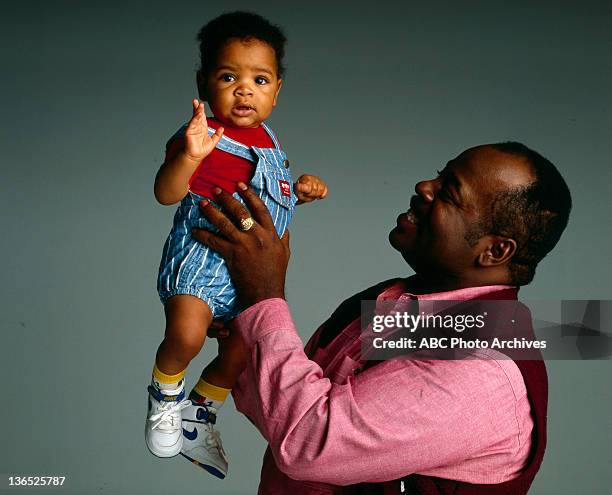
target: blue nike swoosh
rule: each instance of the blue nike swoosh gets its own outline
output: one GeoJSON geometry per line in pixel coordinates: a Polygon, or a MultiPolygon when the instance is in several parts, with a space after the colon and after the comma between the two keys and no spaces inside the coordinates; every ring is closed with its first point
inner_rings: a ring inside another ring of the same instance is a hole
{"type": "Polygon", "coordinates": [[[183,432],[183,436],[188,439],[188,440],[193,441],[196,439],[198,435],[196,427],[192,432],[190,432],[183,428],[182,430],[183,432]]]}

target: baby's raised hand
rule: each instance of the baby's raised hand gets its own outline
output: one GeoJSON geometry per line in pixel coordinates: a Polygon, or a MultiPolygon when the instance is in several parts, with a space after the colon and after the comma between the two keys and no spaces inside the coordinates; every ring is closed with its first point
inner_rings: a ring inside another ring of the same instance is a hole
{"type": "Polygon", "coordinates": [[[297,204],[308,203],[319,199],[323,199],[327,196],[328,190],[326,183],[319,177],[305,174],[300,176],[294,186],[294,190],[298,200],[297,204]]]}
{"type": "Polygon", "coordinates": [[[194,98],[192,102],[193,106],[193,115],[187,126],[185,133],[185,146],[184,153],[191,160],[199,162],[211,153],[219,141],[223,133],[224,129],[220,127],[216,130],[215,134],[211,136],[208,135],[208,128],[204,110],[204,103],[194,98]]]}

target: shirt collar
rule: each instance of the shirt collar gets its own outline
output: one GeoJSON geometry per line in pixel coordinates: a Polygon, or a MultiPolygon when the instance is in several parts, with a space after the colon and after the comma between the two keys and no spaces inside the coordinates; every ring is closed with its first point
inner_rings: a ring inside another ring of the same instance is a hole
{"type": "Polygon", "coordinates": [[[406,290],[406,285],[404,280],[400,280],[385,290],[378,296],[377,301],[393,300],[398,301],[406,300],[429,301],[435,300],[442,301],[446,300],[457,301],[465,301],[479,298],[490,295],[495,292],[511,289],[519,290],[518,288],[508,285],[493,285],[487,286],[471,287],[448,291],[424,294],[414,294],[406,290]]]}

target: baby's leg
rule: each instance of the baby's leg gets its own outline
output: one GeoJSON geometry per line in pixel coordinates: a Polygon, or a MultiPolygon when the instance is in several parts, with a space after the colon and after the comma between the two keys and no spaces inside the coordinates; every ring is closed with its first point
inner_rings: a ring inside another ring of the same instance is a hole
{"type": "Polygon", "coordinates": [[[214,428],[219,412],[239,375],[246,365],[246,355],[241,336],[236,332],[232,332],[228,338],[219,340],[219,354],[211,364],[207,366],[198,382],[189,395],[192,405],[184,410],[183,417],[183,428],[185,432],[185,436],[181,453],[184,457],[205,469],[216,476],[223,478],[227,471],[227,460],[218,431],[214,428]]]}
{"type": "Polygon", "coordinates": [[[218,339],[219,348],[218,355],[203,371],[200,379],[190,396],[192,400],[202,403],[208,403],[218,410],[226,399],[238,378],[246,366],[246,350],[242,339],[238,332],[232,330],[226,339],[218,339]]]}
{"type": "Polygon", "coordinates": [[[200,351],[204,343],[206,332],[212,321],[212,313],[208,305],[197,297],[189,295],[176,295],[167,300],[165,307],[166,321],[165,336],[157,351],[156,360],[156,366],[158,370],[167,375],[175,375],[184,371],[190,362],[200,351]]]}
{"type": "Polygon", "coordinates": [[[172,457],[181,451],[183,444],[181,424],[183,410],[192,404],[184,399],[184,380],[185,370],[190,361],[198,354],[204,342],[207,329],[212,320],[212,314],[207,304],[198,298],[188,295],[175,295],[168,300],[165,307],[166,317],[166,328],[164,340],[158,348],[152,381],[149,391],[148,409],[145,433],[146,444],[151,452],[160,457],[172,457]]]}

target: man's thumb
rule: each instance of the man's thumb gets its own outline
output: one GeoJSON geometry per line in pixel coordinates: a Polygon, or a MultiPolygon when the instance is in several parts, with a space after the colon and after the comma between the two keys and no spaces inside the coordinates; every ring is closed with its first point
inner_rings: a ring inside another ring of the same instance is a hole
{"type": "Polygon", "coordinates": [[[286,229],[281,239],[281,241],[287,252],[290,257],[291,250],[290,247],[290,236],[289,229],[286,229]]]}

